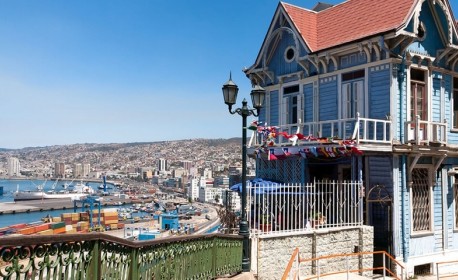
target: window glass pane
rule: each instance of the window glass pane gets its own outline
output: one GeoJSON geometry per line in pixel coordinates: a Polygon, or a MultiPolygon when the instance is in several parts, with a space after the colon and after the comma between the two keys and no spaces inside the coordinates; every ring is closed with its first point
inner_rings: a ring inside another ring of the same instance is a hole
{"type": "Polygon", "coordinates": [[[431,206],[430,195],[429,178],[429,174],[428,169],[424,168],[417,168],[412,170],[412,182],[413,182],[411,190],[412,198],[412,231],[431,231],[431,206]]]}
{"type": "Polygon", "coordinates": [[[424,82],[425,80],[425,71],[417,69],[411,69],[411,80],[420,81],[424,82]]]}
{"type": "Polygon", "coordinates": [[[293,85],[295,86],[285,87],[283,93],[284,91],[284,94],[298,93],[299,91],[299,85],[293,85]]]}

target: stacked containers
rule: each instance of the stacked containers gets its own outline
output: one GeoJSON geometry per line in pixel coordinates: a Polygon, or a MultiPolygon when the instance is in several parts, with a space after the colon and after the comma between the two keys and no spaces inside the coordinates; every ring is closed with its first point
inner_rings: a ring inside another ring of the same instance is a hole
{"type": "Polygon", "coordinates": [[[50,229],[54,230],[53,231],[53,234],[58,234],[67,232],[66,231],[65,222],[54,222],[50,224],[50,229]]]}
{"type": "Polygon", "coordinates": [[[104,224],[106,226],[110,227],[110,229],[114,229],[113,230],[118,228],[118,213],[116,209],[113,210],[109,209],[105,209],[101,214],[103,218],[104,224]]]}

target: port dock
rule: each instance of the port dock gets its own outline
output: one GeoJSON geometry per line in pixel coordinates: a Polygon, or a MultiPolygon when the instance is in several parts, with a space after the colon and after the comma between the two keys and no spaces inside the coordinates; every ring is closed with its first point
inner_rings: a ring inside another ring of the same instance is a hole
{"type": "MultiPolygon", "coordinates": [[[[74,202],[69,199],[49,199],[47,200],[33,200],[10,202],[6,202],[0,203],[0,215],[7,214],[38,212],[58,210],[73,210],[74,206],[74,202]]],[[[133,200],[131,199],[121,199],[116,196],[103,196],[100,202],[102,206],[117,206],[126,205],[134,203],[148,203],[152,202],[152,199],[133,200]]],[[[81,207],[81,204],[78,206],[81,207]]]]}

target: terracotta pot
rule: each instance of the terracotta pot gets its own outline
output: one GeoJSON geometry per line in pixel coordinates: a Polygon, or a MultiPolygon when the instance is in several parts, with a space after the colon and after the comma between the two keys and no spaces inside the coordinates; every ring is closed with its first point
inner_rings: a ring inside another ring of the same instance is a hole
{"type": "Polygon", "coordinates": [[[260,229],[264,232],[270,232],[272,228],[271,224],[260,224],[260,229]]]}

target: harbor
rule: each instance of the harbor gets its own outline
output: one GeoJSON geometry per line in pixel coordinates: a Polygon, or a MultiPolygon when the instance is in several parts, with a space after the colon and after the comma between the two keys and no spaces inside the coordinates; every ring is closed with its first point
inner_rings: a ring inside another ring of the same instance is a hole
{"type": "Polygon", "coordinates": [[[214,232],[219,228],[219,221],[215,208],[210,205],[195,203],[193,207],[188,205],[185,199],[172,195],[162,195],[165,200],[149,197],[144,199],[134,198],[120,198],[117,194],[104,197],[94,197],[93,206],[83,201],[73,201],[69,199],[52,199],[44,200],[12,201],[0,203],[0,235],[23,234],[21,235],[38,234],[83,233],[93,231],[102,231],[125,239],[143,240],[150,238],[158,238],[175,235],[214,232]]]}
{"type": "MultiPolygon", "coordinates": [[[[36,200],[12,201],[0,203],[0,216],[6,214],[28,213],[35,212],[40,212],[58,210],[72,210],[75,206],[75,202],[70,199],[50,199],[46,200],[36,200]]],[[[151,198],[138,199],[125,198],[121,198],[118,196],[112,196],[107,196],[101,197],[100,204],[105,207],[112,206],[116,206],[129,205],[133,203],[149,203],[154,200],[151,198]]],[[[81,203],[77,203],[77,208],[79,204],[81,203]]]]}

